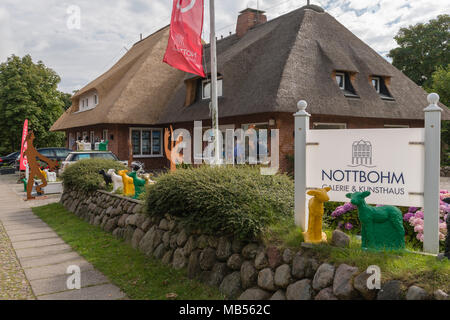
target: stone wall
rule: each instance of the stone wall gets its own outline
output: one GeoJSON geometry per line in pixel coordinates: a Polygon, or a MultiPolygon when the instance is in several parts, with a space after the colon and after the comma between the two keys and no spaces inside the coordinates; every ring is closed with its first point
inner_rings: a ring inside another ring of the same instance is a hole
{"type": "Polygon", "coordinates": [[[250,243],[224,237],[209,236],[196,232],[189,232],[183,229],[174,217],[167,216],[163,218],[150,217],[142,213],[143,202],[100,191],[90,194],[74,191],[65,191],[61,199],[62,204],[70,211],[91,224],[98,226],[130,244],[148,256],[158,259],[176,269],[186,268],[189,278],[196,278],[210,286],[218,286],[220,291],[228,298],[233,299],[237,298],[247,300],[254,299],[259,300],[270,299],[274,300],[287,299],[292,300],[385,299],[447,299],[448,295],[442,291],[438,290],[431,294],[416,286],[405,289],[401,282],[396,280],[385,283],[380,291],[367,289],[367,279],[369,275],[363,270],[344,264],[337,266],[317,261],[306,248],[296,252],[289,249],[281,250],[275,247],[266,247],[259,243],[250,243]]]}

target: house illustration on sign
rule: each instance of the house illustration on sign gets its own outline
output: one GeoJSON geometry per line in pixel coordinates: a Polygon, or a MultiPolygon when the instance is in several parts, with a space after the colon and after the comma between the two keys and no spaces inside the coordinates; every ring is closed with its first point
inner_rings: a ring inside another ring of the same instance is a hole
{"type": "Polygon", "coordinates": [[[355,141],[352,146],[352,165],[372,165],[372,146],[371,142],[362,140],[358,141],[355,141]]]}

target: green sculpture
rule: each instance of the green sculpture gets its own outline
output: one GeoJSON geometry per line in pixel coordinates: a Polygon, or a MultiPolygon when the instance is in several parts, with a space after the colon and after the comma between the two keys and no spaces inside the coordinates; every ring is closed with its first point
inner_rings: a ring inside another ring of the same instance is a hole
{"type": "Polygon", "coordinates": [[[24,192],[27,192],[27,179],[25,178],[23,178],[19,181],[23,182],[24,186],[24,192]]]}
{"type": "Polygon", "coordinates": [[[136,171],[131,172],[126,174],[133,179],[133,183],[135,188],[135,194],[133,198],[136,199],[140,196],[139,195],[143,193],[145,189],[146,181],[146,180],[139,178],[136,171]]]}
{"type": "Polygon", "coordinates": [[[109,141],[107,140],[105,141],[100,142],[99,147],[99,151],[107,151],[107,148],[109,141]]]}
{"type": "Polygon", "coordinates": [[[348,193],[346,197],[350,199],[353,205],[357,206],[359,218],[361,225],[362,248],[378,250],[399,250],[405,248],[405,231],[403,225],[402,213],[398,208],[391,206],[374,207],[367,204],[365,200],[371,193],[367,191],[365,192],[348,193]]]}

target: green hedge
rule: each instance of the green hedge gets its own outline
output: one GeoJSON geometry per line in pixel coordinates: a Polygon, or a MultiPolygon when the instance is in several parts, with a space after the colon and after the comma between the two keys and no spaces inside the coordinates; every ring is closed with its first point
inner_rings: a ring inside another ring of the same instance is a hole
{"type": "Polygon", "coordinates": [[[72,164],[65,169],[61,176],[63,181],[64,188],[82,190],[86,192],[90,192],[105,188],[105,184],[103,176],[98,173],[103,168],[106,172],[110,169],[115,169],[116,171],[126,169],[124,165],[116,161],[104,159],[84,159],[72,164]]]}
{"type": "Polygon", "coordinates": [[[149,186],[147,192],[146,207],[148,214],[162,216],[168,214],[178,217],[186,227],[211,234],[231,235],[244,239],[252,239],[259,236],[270,224],[278,222],[284,219],[293,219],[294,197],[294,183],[287,175],[262,176],[258,168],[250,167],[230,167],[226,166],[218,167],[203,166],[199,168],[180,169],[173,173],[168,173],[159,177],[156,184],[149,186]]]}

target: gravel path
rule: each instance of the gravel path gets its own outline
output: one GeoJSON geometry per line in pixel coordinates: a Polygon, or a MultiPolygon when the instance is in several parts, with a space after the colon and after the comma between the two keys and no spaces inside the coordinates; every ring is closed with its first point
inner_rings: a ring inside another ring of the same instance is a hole
{"type": "Polygon", "coordinates": [[[31,287],[17,258],[14,250],[4,228],[2,223],[0,221],[0,300],[20,300],[35,299],[31,289],[31,287]]]}

